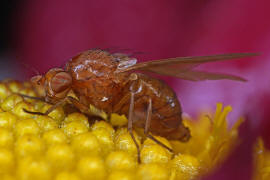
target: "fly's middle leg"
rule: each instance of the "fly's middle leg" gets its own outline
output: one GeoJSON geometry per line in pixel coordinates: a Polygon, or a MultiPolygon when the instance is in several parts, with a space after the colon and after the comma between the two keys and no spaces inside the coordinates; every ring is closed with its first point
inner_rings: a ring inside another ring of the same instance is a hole
{"type": "Polygon", "coordinates": [[[133,121],[132,117],[133,119],[134,105],[134,94],[136,93],[132,92],[131,91],[130,102],[128,117],[128,129],[129,133],[131,136],[136,146],[137,150],[137,156],[139,164],[141,162],[140,157],[140,148],[138,143],[137,142],[133,133],[133,121]]]}

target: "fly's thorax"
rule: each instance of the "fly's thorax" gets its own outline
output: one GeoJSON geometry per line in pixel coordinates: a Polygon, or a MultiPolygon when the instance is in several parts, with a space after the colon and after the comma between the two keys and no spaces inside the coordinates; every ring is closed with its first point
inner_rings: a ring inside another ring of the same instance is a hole
{"type": "Polygon", "coordinates": [[[70,72],[72,75],[73,79],[80,80],[86,80],[96,78],[106,78],[110,79],[117,80],[114,76],[121,76],[122,72],[122,70],[127,68],[136,64],[137,60],[136,58],[132,58],[127,55],[119,53],[112,53],[112,54],[106,51],[97,49],[93,49],[95,50],[91,50],[85,51],[72,58],[66,65],[66,71],[70,72]]]}
{"type": "Polygon", "coordinates": [[[99,50],[87,50],[89,51],[85,51],[74,57],[66,64],[66,71],[70,72],[71,73],[73,78],[77,81],[81,80],[82,81],[91,79],[102,78],[109,78],[113,76],[115,70],[116,70],[118,63],[114,57],[109,53],[105,51],[99,50]]]}
{"type": "Polygon", "coordinates": [[[81,53],[70,60],[66,65],[66,71],[70,73],[72,76],[73,83],[72,88],[76,95],[86,104],[91,104],[101,109],[107,109],[111,112],[112,106],[117,100],[115,99],[121,98],[122,93],[124,84],[127,82],[127,73],[116,73],[116,71],[121,61],[121,60],[125,60],[126,56],[115,55],[101,50],[90,50],[81,53]]]}

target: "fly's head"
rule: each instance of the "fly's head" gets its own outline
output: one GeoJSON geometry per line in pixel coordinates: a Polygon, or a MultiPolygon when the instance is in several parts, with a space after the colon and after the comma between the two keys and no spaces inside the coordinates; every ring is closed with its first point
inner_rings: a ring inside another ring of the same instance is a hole
{"type": "Polygon", "coordinates": [[[41,75],[36,76],[31,79],[32,84],[37,87],[43,87],[44,91],[45,100],[50,103],[54,103],[53,104],[66,97],[71,88],[72,84],[72,78],[70,74],[66,72],[62,69],[58,68],[54,68],[50,70],[43,76],[39,76],[41,75]]]}

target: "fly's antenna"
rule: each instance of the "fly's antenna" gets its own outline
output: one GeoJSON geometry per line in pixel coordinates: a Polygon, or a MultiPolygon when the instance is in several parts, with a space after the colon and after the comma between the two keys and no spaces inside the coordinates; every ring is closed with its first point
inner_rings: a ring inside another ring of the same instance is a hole
{"type": "Polygon", "coordinates": [[[114,46],[106,48],[101,48],[102,50],[110,52],[112,54],[117,54],[119,53],[124,55],[128,57],[132,57],[136,55],[147,54],[146,52],[140,51],[134,51],[134,49],[128,48],[122,48],[117,46],[114,46]]]}
{"type": "Polygon", "coordinates": [[[141,51],[137,51],[129,54],[126,54],[130,57],[132,57],[137,55],[148,54],[146,53],[141,51]]]}
{"type": "Polygon", "coordinates": [[[114,53],[118,53],[122,51],[122,52],[125,51],[132,50],[130,49],[125,49],[118,46],[110,46],[112,47],[100,48],[101,49],[105,51],[107,51],[113,54],[114,53]]]}
{"type": "Polygon", "coordinates": [[[40,75],[39,71],[35,68],[31,66],[30,66],[27,64],[20,62],[19,63],[19,64],[25,67],[25,68],[30,70],[35,73],[36,77],[38,75],[40,75]]]}
{"type": "Polygon", "coordinates": [[[65,69],[66,67],[66,63],[67,62],[63,61],[60,66],[60,68],[65,69]]]}
{"type": "MultiPolygon", "coordinates": [[[[34,75],[40,75],[39,71],[35,68],[31,66],[28,65],[28,64],[21,62],[17,62],[19,61],[15,62],[18,63],[20,65],[24,66],[25,68],[30,70],[36,74],[34,75]]],[[[16,58],[17,59],[19,59],[17,55],[16,58]]]]}

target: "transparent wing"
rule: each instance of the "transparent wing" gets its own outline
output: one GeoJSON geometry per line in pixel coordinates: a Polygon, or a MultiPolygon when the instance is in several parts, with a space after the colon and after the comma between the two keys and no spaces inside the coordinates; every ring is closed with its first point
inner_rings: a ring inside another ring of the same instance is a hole
{"type": "Polygon", "coordinates": [[[151,72],[163,75],[171,76],[187,80],[195,81],[208,80],[214,80],[225,79],[241,81],[245,81],[245,79],[238,76],[230,75],[229,74],[215,73],[196,71],[192,69],[204,63],[217,61],[228,60],[239,58],[254,56],[259,55],[256,53],[236,53],[232,54],[228,54],[208,56],[185,57],[181,57],[165,59],[151,61],[135,64],[128,66],[123,66],[115,72],[125,72],[133,70],[138,70],[151,72]]]}
{"type": "MultiPolygon", "coordinates": [[[[158,71],[158,74],[180,78],[186,80],[195,81],[214,80],[226,79],[230,80],[241,81],[247,81],[247,80],[239,76],[228,74],[220,73],[208,72],[192,70],[186,70],[182,72],[179,73],[179,71],[175,69],[171,69],[171,71],[158,71]]],[[[147,72],[152,72],[157,73],[154,71],[149,71],[147,72]]]]}

